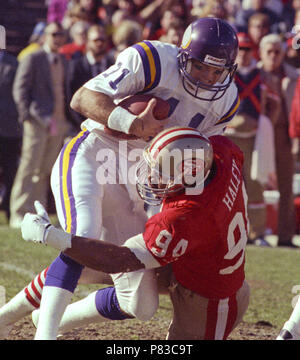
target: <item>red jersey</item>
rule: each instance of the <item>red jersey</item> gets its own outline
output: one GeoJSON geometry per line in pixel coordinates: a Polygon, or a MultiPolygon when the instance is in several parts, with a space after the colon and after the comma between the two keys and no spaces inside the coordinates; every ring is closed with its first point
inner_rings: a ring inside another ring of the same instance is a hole
{"type": "Polygon", "coordinates": [[[231,296],[242,286],[245,276],[244,272],[245,250],[248,234],[247,197],[242,177],[243,154],[240,149],[224,136],[214,136],[210,138],[214,152],[214,160],[216,167],[216,174],[200,195],[182,195],[164,200],[162,211],[148,220],[143,237],[149,251],[162,266],[172,262],[173,272],[177,280],[185,287],[205,297],[219,299],[231,296]]]}

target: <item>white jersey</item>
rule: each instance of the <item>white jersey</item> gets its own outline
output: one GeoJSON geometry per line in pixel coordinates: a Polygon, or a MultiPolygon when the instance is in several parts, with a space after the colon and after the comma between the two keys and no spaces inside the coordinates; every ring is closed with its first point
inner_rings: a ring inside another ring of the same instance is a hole
{"type": "MultiPolygon", "coordinates": [[[[222,134],[226,126],[236,113],[239,106],[238,90],[233,82],[220,100],[208,101],[198,99],[187,93],[184,89],[182,83],[182,78],[179,72],[177,56],[179,49],[174,45],[156,41],[142,41],[124,50],[118,57],[114,65],[104,72],[87,82],[84,86],[90,90],[102,92],[110,96],[114,101],[117,104],[127,96],[139,93],[152,94],[169,102],[170,107],[168,127],[177,126],[187,126],[195,128],[207,136],[222,134]]],[[[88,118],[82,125],[90,131],[95,131],[103,137],[113,140],[111,136],[104,134],[102,125],[88,118]]],[[[140,141],[130,141],[134,147],[140,145],[140,141]]]]}

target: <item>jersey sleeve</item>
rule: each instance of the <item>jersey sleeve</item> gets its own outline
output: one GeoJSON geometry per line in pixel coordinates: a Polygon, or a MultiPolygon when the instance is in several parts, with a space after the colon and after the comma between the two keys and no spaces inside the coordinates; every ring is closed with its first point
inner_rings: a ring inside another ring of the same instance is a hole
{"type": "Polygon", "coordinates": [[[153,217],[149,219],[146,225],[144,234],[143,235],[145,243],[149,251],[158,262],[163,266],[177,260],[183,255],[188,253],[192,248],[194,244],[190,241],[190,236],[184,230],[184,226],[187,226],[186,221],[183,221],[183,217],[171,211],[166,210],[153,216],[153,217]],[[185,232],[187,236],[183,236],[185,232]]]}
{"type": "Polygon", "coordinates": [[[160,56],[158,51],[153,43],[149,41],[142,41],[126,49],[120,53],[116,60],[115,64],[105,71],[89,81],[84,86],[91,90],[102,92],[116,100],[122,99],[127,96],[142,92],[144,93],[152,90],[158,85],[161,79],[161,65],[160,56]]]}
{"type": "Polygon", "coordinates": [[[127,96],[135,94],[142,91],[144,89],[145,85],[143,66],[139,53],[134,47],[129,47],[119,54],[114,65],[113,65],[105,71],[95,77],[83,85],[85,87],[91,90],[103,93],[114,99],[122,99],[127,96]]]}
{"type": "Polygon", "coordinates": [[[219,118],[209,133],[208,136],[218,135],[223,133],[225,129],[228,124],[238,112],[240,101],[238,90],[235,84],[233,82],[228,89],[223,97],[219,100],[216,111],[219,115],[219,118]]]}
{"type": "Polygon", "coordinates": [[[126,241],[122,246],[128,247],[135,255],[145,266],[146,269],[148,269],[160,267],[160,264],[154,257],[147,248],[143,237],[143,234],[139,234],[137,235],[132,237],[127,240],[126,241]]]}

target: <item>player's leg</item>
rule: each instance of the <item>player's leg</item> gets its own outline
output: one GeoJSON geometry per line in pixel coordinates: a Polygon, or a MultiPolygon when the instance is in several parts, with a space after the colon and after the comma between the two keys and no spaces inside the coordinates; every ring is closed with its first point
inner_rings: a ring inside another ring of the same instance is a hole
{"type": "Polygon", "coordinates": [[[40,305],[40,301],[45,280],[48,268],[46,268],[40,273],[24,288],[8,302],[0,308],[0,339],[7,335],[7,329],[17,321],[30,314],[33,310],[38,309],[40,305]]]}
{"type": "Polygon", "coordinates": [[[298,298],[298,300],[292,312],[288,321],[286,321],[282,329],[276,339],[277,340],[300,340],[300,298],[298,298]]]}
{"type": "MultiPolygon", "coordinates": [[[[131,156],[122,150],[122,146],[120,144],[118,156],[118,172],[120,184],[116,185],[118,193],[118,197],[110,197],[112,193],[117,192],[112,185],[106,186],[103,202],[103,226],[101,238],[117,245],[123,245],[126,240],[137,234],[144,232],[147,215],[144,209],[144,203],[137,194],[134,175],[137,162],[130,160],[131,156]],[[127,163],[127,168],[121,165],[127,163]]],[[[151,318],[156,311],[158,306],[158,299],[157,280],[154,271],[150,270],[143,270],[127,273],[112,275],[116,290],[116,295],[121,309],[126,313],[141,320],[147,320],[151,318]]]]}
{"type": "Polygon", "coordinates": [[[120,307],[123,312],[142,321],[146,321],[152,318],[158,307],[159,302],[157,282],[157,278],[154,270],[141,270],[133,272],[112,275],[116,290],[116,296],[120,307]]]}
{"type": "MultiPolygon", "coordinates": [[[[118,245],[122,245],[124,241],[136,234],[143,232],[147,216],[143,211],[135,212],[136,207],[135,203],[129,195],[126,186],[114,183],[110,183],[103,186],[104,192],[102,203],[102,208],[98,211],[93,208],[95,213],[102,214],[103,225],[100,238],[118,245]]],[[[113,276],[116,287],[116,293],[113,297],[101,296],[99,295],[110,290],[105,289],[99,290],[97,299],[101,298],[103,303],[103,308],[106,308],[105,302],[110,302],[113,298],[114,305],[111,309],[120,309],[120,314],[127,313],[129,317],[133,316],[142,319],[149,319],[154,313],[158,306],[158,297],[156,279],[155,275],[150,271],[125,274],[118,274],[113,276]]],[[[81,307],[72,303],[63,317],[66,328],[77,323],[96,321],[93,310],[89,316],[87,311],[81,307]],[[76,307],[77,311],[71,311],[72,307],[76,307]]],[[[100,309],[98,321],[102,321],[102,318],[109,318],[117,316],[106,311],[103,314],[100,309]]],[[[62,217],[61,212],[58,212],[59,217],[62,217]]],[[[35,312],[35,318],[39,315],[35,312]]]]}
{"type": "MultiPolygon", "coordinates": [[[[67,307],[59,327],[59,332],[68,331],[75,327],[86,325],[92,322],[101,322],[109,319],[114,320],[122,320],[120,319],[135,317],[141,320],[149,320],[157,310],[158,304],[157,277],[152,270],[131,272],[127,274],[118,274],[112,275],[115,287],[101,289],[95,293],[80,301],[72,304],[67,307]]],[[[132,237],[134,229],[127,229],[121,225],[122,221],[117,224],[117,220],[110,217],[106,218],[111,220],[111,226],[107,225],[104,229],[107,233],[107,239],[111,241],[122,238],[122,233],[132,237]],[[113,233],[116,237],[109,237],[113,233]]],[[[36,326],[40,313],[40,311],[33,312],[33,321],[36,326]]],[[[125,197],[122,204],[126,203],[125,197]]],[[[106,216],[108,216],[108,211],[106,210],[106,216]]],[[[132,226],[135,224],[128,222],[132,226]]],[[[123,213],[119,213],[119,218],[122,214],[123,213]]],[[[121,193],[119,198],[122,199],[121,193]]]]}
{"type": "MultiPolygon", "coordinates": [[[[107,287],[92,293],[83,299],[68,305],[64,313],[57,333],[62,334],[76,328],[86,326],[92,323],[98,323],[113,320],[122,320],[132,318],[132,317],[122,311],[117,300],[115,287],[107,287]]],[[[40,311],[37,310],[32,313],[32,319],[35,326],[38,326],[40,311]]]]}
{"type": "MultiPolygon", "coordinates": [[[[101,289],[89,295],[83,299],[68,305],[62,317],[58,331],[60,333],[64,333],[73,329],[73,328],[85,326],[91,323],[96,323],[111,320],[121,320],[135,317],[144,321],[149,320],[154,314],[158,306],[157,280],[154,271],[150,270],[133,272],[129,274],[117,274],[113,276],[115,283],[115,287],[109,287],[101,289]]],[[[32,319],[35,326],[38,326],[40,319],[40,311],[34,311],[32,315],[32,319]]]]}
{"type": "Polygon", "coordinates": [[[227,298],[218,300],[214,299],[208,299],[196,294],[189,290],[181,286],[178,282],[173,280],[171,286],[170,294],[174,309],[174,313],[167,337],[168,340],[225,340],[233,329],[241,320],[248,306],[249,300],[249,287],[246,282],[234,297],[227,298]]]}
{"type": "MultiPolygon", "coordinates": [[[[95,142],[94,136],[86,131],[83,131],[64,146],[54,166],[51,177],[51,185],[55,200],[58,218],[63,229],[68,232],[82,236],[94,238],[100,238],[101,226],[101,210],[103,194],[103,188],[97,181],[96,172],[99,165],[96,160],[96,155],[97,149],[94,148],[95,142]]],[[[65,255],[61,253],[52,263],[49,268],[46,279],[41,302],[39,322],[35,338],[38,339],[55,339],[60,321],[66,306],[70,303],[72,295],[76,287],[82,271],[83,266],[65,255]]]]}

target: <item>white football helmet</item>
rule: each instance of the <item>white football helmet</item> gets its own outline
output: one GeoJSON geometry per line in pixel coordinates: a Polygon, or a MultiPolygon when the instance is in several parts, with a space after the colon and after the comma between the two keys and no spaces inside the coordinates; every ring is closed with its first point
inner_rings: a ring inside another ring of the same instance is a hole
{"type": "Polygon", "coordinates": [[[136,175],[136,185],[139,196],[147,203],[151,205],[159,205],[165,197],[169,197],[185,190],[186,195],[198,195],[203,191],[204,183],[209,174],[213,163],[213,151],[212,146],[208,138],[195,129],[187,127],[173,127],[160,132],[143,151],[143,158],[137,166],[136,175]]]}

